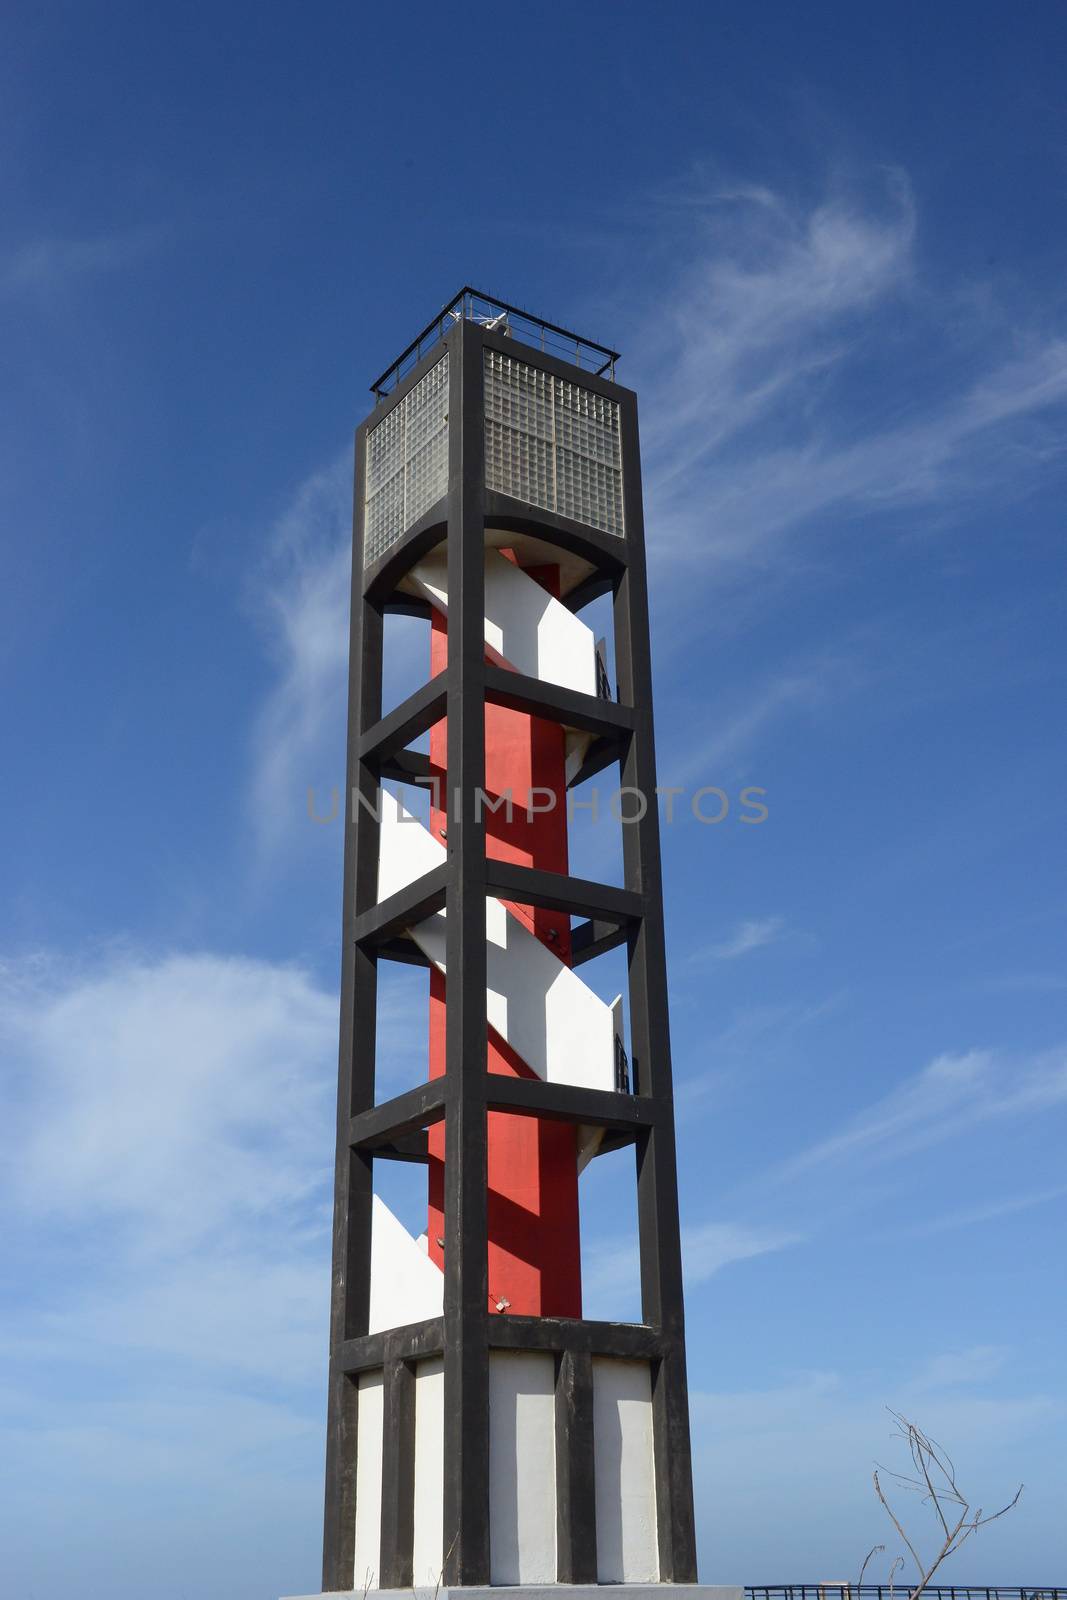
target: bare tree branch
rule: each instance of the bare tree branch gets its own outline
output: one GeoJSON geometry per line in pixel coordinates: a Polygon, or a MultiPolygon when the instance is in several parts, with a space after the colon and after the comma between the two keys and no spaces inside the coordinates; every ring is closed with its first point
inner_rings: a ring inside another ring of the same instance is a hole
{"type": "Polygon", "coordinates": [[[922,1562],[917,1552],[908,1538],[881,1488],[878,1471],[874,1470],[873,1481],[876,1493],[900,1536],[910,1552],[917,1568],[922,1572],[922,1562]]]}
{"type": "MultiPolygon", "coordinates": [[[[910,1591],[909,1600],[917,1600],[943,1562],[966,1542],[977,1530],[1004,1515],[1018,1503],[1022,1490],[1022,1484],[1011,1500],[996,1512],[986,1515],[981,1507],[972,1513],[971,1504],[958,1485],[955,1464],[943,1447],[902,1414],[891,1411],[897,1435],[905,1441],[916,1475],[912,1477],[880,1467],[874,1471],[873,1482],[877,1496],[911,1556],[918,1574],[918,1581],[910,1591]],[[910,1539],[882,1487],[881,1472],[903,1492],[920,1494],[924,1503],[932,1506],[939,1525],[941,1542],[931,1561],[924,1560],[910,1539]]],[[[892,1598],[894,1573],[904,1562],[903,1556],[897,1556],[890,1571],[890,1589],[892,1598]]],[[[871,1557],[880,1547],[876,1546],[869,1554],[861,1570],[861,1578],[871,1557]]]]}
{"type": "Polygon", "coordinates": [[[868,1565],[873,1557],[876,1553],[884,1553],[886,1547],[882,1544],[875,1544],[868,1553],[861,1567],[856,1586],[857,1592],[857,1597],[862,1586],[863,1577],[868,1565]]]}

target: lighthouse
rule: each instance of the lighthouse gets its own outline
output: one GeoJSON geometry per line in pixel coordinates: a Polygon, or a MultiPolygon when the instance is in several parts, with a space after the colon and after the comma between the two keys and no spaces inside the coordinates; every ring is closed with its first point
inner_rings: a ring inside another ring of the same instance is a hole
{"type": "Polygon", "coordinates": [[[323,1578],[324,1592],[696,1585],[696,1565],[642,502],[636,395],[616,381],[615,351],[465,287],[373,385],[374,404],[356,436],[341,1004],[323,1578]],[[583,1316],[579,1195],[588,1164],[624,1145],[634,1150],[642,1321],[616,1324],[583,1316]],[[426,1059],[423,1080],[388,1100],[376,1097],[376,996],[380,962],[397,960],[425,969],[426,1059]],[[567,842],[574,789],[601,773],[620,797],[623,886],[572,877],[567,842]],[[382,712],[383,632],[391,611],[430,622],[423,683],[396,708],[382,712]],[[424,1227],[410,1232],[374,1191],[376,1162],[420,1162],[426,1175],[424,1227]],[[586,981],[598,956],[619,947],[626,952],[626,991],[609,1003],[586,981]],[[590,601],[610,595],[614,636],[608,649],[582,617],[590,601]]]}

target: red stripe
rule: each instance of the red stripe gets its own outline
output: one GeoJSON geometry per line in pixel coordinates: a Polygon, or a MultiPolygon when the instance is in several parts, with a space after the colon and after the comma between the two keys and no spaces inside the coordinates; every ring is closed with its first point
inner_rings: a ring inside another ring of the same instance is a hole
{"type": "MultiPolygon", "coordinates": [[[[490,1310],[495,1312],[503,1300],[512,1314],[581,1316],[580,1244],[575,1129],[565,1124],[492,1111],[488,1116],[488,1274],[490,1310]]],[[[495,796],[512,789],[513,817],[509,825],[503,812],[487,814],[487,855],[566,874],[568,866],[563,732],[559,725],[496,706],[486,705],[486,791],[495,796]],[[555,808],[528,818],[525,808],[532,788],[554,790],[555,808]]],[[[442,1265],[444,1124],[430,1128],[428,1235],[430,1256],[442,1265]]],[[[569,918],[564,914],[511,904],[511,910],[564,961],[570,962],[569,918]]],[[[446,977],[433,968],[430,983],[429,1077],[444,1075],[446,977]]],[[[519,1076],[533,1076],[532,1071],[494,1030],[488,1030],[488,1071],[519,1076]]],[[[436,675],[447,665],[447,627],[445,618],[434,612],[430,671],[436,675]]],[[[443,780],[447,746],[447,723],[442,720],[430,732],[430,758],[443,780]]],[[[558,568],[529,569],[528,574],[558,597],[558,568]]],[[[439,840],[448,826],[443,811],[433,808],[430,825],[439,840]]]]}

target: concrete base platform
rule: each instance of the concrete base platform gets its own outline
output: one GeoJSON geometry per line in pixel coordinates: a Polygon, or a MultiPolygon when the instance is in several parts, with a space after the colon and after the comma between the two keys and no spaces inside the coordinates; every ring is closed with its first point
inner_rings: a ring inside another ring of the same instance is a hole
{"type": "Polygon", "coordinates": [[[359,1589],[328,1594],[282,1597],[282,1600],[398,1600],[398,1596],[414,1596],[416,1600],[743,1600],[743,1587],[657,1583],[647,1584],[567,1585],[563,1584],[517,1586],[413,1588],[402,1590],[359,1589]]]}

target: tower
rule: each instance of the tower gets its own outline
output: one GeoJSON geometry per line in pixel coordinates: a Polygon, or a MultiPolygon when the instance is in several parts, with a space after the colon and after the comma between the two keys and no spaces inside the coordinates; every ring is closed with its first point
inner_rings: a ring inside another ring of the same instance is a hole
{"type": "Polygon", "coordinates": [[[323,1588],[327,1591],[500,1584],[695,1583],[696,1566],[636,395],[614,381],[616,353],[465,288],[373,386],[376,405],[357,431],[344,874],[343,949],[323,1588]],[[643,1321],[627,1325],[583,1319],[579,1259],[578,1174],[601,1150],[634,1147],[643,1321]],[[375,1027],[378,966],[390,959],[428,968],[427,1081],[376,1104],[375,1027]],[[567,857],[567,794],[576,783],[614,768],[622,813],[623,888],[571,877],[567,857]],[[382,712],[383,619],[392,610],[430,618],[433,643],[425,683],[393,710],[382,712]],[[414,1240],[372,1192],[375,1161],[426,1163],[427,1236],[414,1240]],[[609,1006],[582,980],[581,967],[617,946],[627,951],[628,994],[609,1006]],[[602,594],[613,595],[615,686],[581,608],[602,594]],[[429,826],[422,825],[383,783],[430,788],[429,826]]]}

